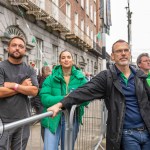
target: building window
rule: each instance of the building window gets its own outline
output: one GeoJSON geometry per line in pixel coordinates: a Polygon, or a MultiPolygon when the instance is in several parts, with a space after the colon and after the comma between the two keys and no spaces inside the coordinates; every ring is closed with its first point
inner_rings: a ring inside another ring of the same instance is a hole
{"type": "Polygon", "coordinates": [[[39,0],[38,2],[37,0],[37,4],[41,9],[45,10],[45,1],[41,0],[39,0]]]}
{"type": "Polygon", "coordinates": [[[79,34],[78,25],[78,15],[79,14],[75,13],[75,24],[74,31],[77,36],[79,34]]]}
{"type": "Polygon", "coordinates": [[[91,30],[90,38],[93,40],[93,30],[91,30]]]}
{"type": "Polygon", "coordinates": [[[93,75],[93,67],[94,69],[93,61],[91,61],[91,72],[93,75]]]}
{"type": "Polygon", "coordinates": [[[87,59],[87,71],[88,73],[90,71],[89,67],[90,69],[89,63],[89,59],[87,59]]]}
{"type": "Polygon", "coordinates": [[[43,41],[41,39],[37,38],[36,39],[36,66],[39,70],[42,66],[42,61],[43,47],[43,41]]]}
{"type": "Polygon", "coordinates": [[[84,20],[81,20],[81,29],[84,33],[84,20]]]}
{"type": "Polygon", "coordinates": [[[41,39],[37,38],[36,38],[36,49],[37,49],[36,53],[36,57],[38,60],[42,60],[41,59],[43,51],[43,41],[41,39]]]}
{"type": "Polygon", "coordinates": [[[53,52],[53,58],[52,56],[53,60],[52,58],[53,62],[52,60],[52,65],[57,65],[59,61],[58,56],[58,46],[54,45],[52,45],[53,50],[52,48],[53,52]]]}
{"type": "Polygon", "coordinates": [[[67,2],[66,5],[66,20],[67,26],[65,26],[69,29],[71,29],[71,20],[70,22],[71,14],[71,6],[69,2],[67,2]]]}
{"type": "Polygon", "coordinates": [[[75,23],[78,27],[78,13],[75,13],[75,23]]]}
{"type": "Polygon", "coordinates": [[[90,8],[90,17],[93,22],[93,5],[91,5],[90,8]]]}
{"type": "Polygon", "coordinates": [[[89,0],[86,0],[86,13],[89,17],[89,0]]]}
{"type": "Polygon", "coordinates": [[[94,11],[94,25],[96,25],[96,11],[94,11]]]}
{"type": "Polygon", "coordinates": [[[87,28],[86,32],[89,37],[89,26],[87,26],[87,28]]]}
{"type": "Polygon", "coordinates": [[[94,37],[94,41],[96,44],[97,39],[97,35],[95,35],[94,37]]]}
{"type": "Polygon", "coordinates": [[[84,8],[84,0],[81,0],[81,7],[84,8]]]}
{"type": "Polygon", "coordinates": [[[81,39],[84,40],[84,20],[82,18],[81,23],[81,39]]]}
{"type": "Polygon", "coordinates": [[[52,3],[53,1],[51,8],[52,6],[52,11],[51,12],[54,19],[58,21],[60,17],[59,14],[59,8],[58,10],[59,5],[59,1],[57,0],[52,0],[52,3]]]}
{"type": "Polygon", "coordinates": [[[66,5],[66,16],[70,18],[71,16],[71,10],[70,3],[67,2],[66,5]]]}
{"type": "Polygon", "coordinates": [[[77,66],[77,54],[74,54],[74,62],[77,66]]]}

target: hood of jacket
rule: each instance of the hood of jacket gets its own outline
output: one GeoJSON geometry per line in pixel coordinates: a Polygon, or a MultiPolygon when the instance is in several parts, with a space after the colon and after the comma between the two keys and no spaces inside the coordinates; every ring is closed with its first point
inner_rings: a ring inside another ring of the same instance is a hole
{"type": "MultiPolygon", "coordinates": [[[[134,71],[137,77],[145,79],[147,78],[147,75],[140,69],[138,69],[131,65],[129,65],[130,69],[134,71]]],[[[118,77],[116,71],[116,66],[115,65],[111,65],[110,67],[109,65],[109,69],[110,69],[112,73],[113,79],[116,79],[117,81],[118,77]]]]}

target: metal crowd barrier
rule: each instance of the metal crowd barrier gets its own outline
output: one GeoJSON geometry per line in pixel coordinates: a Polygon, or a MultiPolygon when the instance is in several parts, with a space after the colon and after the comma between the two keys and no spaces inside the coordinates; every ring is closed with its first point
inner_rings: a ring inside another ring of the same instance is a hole
{"type": "Polygon", "coordinates": [[[13,129],[13,128],[17,128],[22,126],[33,122],[41,119],[48,116],[52,116],[53,112],[47,112],[39,115],[37,115],[27,118],[14,122],[6,124],[3,125],[3,123],[0,127],[0,133],[3,133],[3,131],[7,131],[13,129]]]}
{"type": "MultiPolygon", "coordinates": [[[[96,101],[91,102],[85,109],[85,111],[83,119],[83,125],[80,125],[80,127],[79,131],[75,145],[74,150],[100,150],[98,149],[104,150],[104,148],[102,145],[102,141],[105,136],[106,128],[105,129],[106,123],[106,113],[103,101],[96,100],[96,101]]],[[[79,106],[74,105],[71,110],[70,113],[66,110],[67,111],[62,111],[64,112],[65,120],[65,150],[72,150],[72,146],[73,130],[73,119],[76,114],[75,115],[76,108],[79,106]]],[[[11,123],[3,125],[2,124],[0,119],[0,136],[2,135],[3,131],[5,132],[10,130],[14,128],[17,128],[23,126],[27,124],[30,124],[41,119],[52,115],[52,112],[47,112],[39,115],[35,115],[31,117],[24,119],[11,123]]],[[[38,127],[36,124],[32,124],[31,128],[31,132],[27,148],[27,150],[41,150],[44,148],[41,145],[41,139],[39,139],[40,141],[34,141],[36,140],[33,134],[32,133],[32,129],[34,129],[36,125],[37,126],[36,133],[38,129],[39,131],[40,129],[40,125],[38,122],[38,127]],[[40,143],[39,147],[36,143],[40,143]],[[34,144],[36,144],[36,148],[34,148],[34,144]]]]}
{"type": "Polygon", "coordinates": [[[88,108],[85,108],[85,113],[83,119],[83,125],[80,126],[80,132],[79,132],[77,140],[75,146],[75,150],[104,150],[102,143],[103,138],[106,138],[102,135],[107,131],[102,127],[106,126],[105,119],[103,118],[107,115],[104,114],[104,108],[103,110],[104,105],[103,101],[97,100],[96,100],[92,102],[88,105],[88,108]]]}

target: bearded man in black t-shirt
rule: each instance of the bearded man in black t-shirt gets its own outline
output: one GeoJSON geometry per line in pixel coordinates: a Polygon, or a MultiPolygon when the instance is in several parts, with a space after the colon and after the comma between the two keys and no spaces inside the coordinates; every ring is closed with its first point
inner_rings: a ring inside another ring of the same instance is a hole
{"type": "MultiPolygon", "coordinates": [[[[30,116],[29,105],[29,101],[28,96],[36,96],[38,92],[38,83],[37,79],[36,74],[32,67],[23,62],[23,56],[25,55],[26,51],[26,44],[25,40],[20,37],[14,37],[9,41],[8,46],[8,59],[1,62],[0,63],[0,116],[5,124],[13,122],[30,116]]],[[[1,140],[0,138],[0,149],[8,149],[17,150],[21,150],[19,149],[25,150],[28,141],[29,135],[29,125],[26,125],[21,128],[17,128],[12,129],[8,132],[4,132],[4,133],[1,140]]]]}

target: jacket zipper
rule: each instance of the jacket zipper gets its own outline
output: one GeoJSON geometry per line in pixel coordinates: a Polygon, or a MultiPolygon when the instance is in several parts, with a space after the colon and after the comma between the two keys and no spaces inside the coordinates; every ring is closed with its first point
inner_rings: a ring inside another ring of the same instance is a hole
{"type": "Polygon", "coordinates": [[[66,95],[70,94],[69,93],[68,88],[68,84],[66,84],[66,95]]]}

